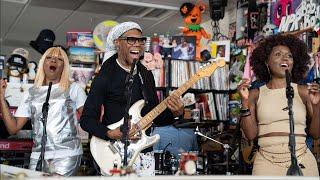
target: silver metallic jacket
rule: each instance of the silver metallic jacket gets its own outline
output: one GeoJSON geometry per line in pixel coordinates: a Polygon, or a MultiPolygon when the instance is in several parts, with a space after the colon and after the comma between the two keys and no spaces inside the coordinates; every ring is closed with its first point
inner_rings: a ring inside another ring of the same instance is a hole
{"type": "MultiPolygon", "coordinates": [[[[56,83],[52,88],[49,100],[49,109],[47,121],[47,139],[45,151],[45,159],[47,159],[54,154],[52,158],[60,158],[82,154],[82,148],[80,139],[77,135],[77,126],[78,122],[76,118],[76,103],[71,100],[69,90],[70,92],[70,87],[66,92],[62,92],[58,87],[56,83]],[[46,156],[52,153],[49,157],[46,156]]],[[[41,149],[41,141],[43,132],[42,113],[42,106],[45,101],[47,94],[47,88],[35,88],[33,87],[29,89],[29,97],[27,100],[26,104],[29,104],[30,109],[31,119],[33,130],[33,139],[34,143],[32,151],[34,155],[39,156],[41,149]]]]}

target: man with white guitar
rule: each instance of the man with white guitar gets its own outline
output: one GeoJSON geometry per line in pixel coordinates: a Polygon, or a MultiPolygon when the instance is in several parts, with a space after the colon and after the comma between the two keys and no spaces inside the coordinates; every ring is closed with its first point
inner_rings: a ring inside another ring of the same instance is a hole
{"type": "MultiPolygon", "coordinates": [[[[91,142],[91,152],[97,163],[101,169],[101,173],[105,175],[110,175],[110,168],[116,167],[121,168],[123,159],[123,148],[120,140],[122,136],[120,126],[123,124],[122,119],[125,113],[125,109],[128,97],[126,95],[126,86],[125,81],[130,71],[130,68],[134,60],[139,60],[144,50],[144,46],[146,38],[142,36],[142,29],[137,23],[131,22],[125,22],[119,24],[112,28],[108,35],[106,48],[104,62],[99,73],[93,81],[90,92],[86,101],[80,123],[83,129],[93,135],[91,142]],[[100,144],[106,146],[106,148],[99,147],[100,144]]],[[[128,153],[129,164],[136,172],[138,176],[148,176],[155,174],[154,170],[155,166],[154,158],[150,148],[151,141],[157,141],[159,137],[149,137],[144,134],[150,134],[150,129],[151,123],[146,124],[146,126],[139,126],[136,121],[140,119],[132,115],[131,123],[130,139],[137,133],[131,133],[133,128],[139,132],[143,132],[138,143],[131,142],[129,146],[128,153]]],[[[133,76],[133,80],[131,100],[131,108],[128,112],[138,110],[137,114],[143,117],[150,111],[159,104],[156,92],[155,83],[151,71],[149,71],[138,61],[135,66],[135,72],[133,76]],[[143,104],[139,105],[138,109],[133,108],[140,100],[144,100],[143,104]]],[[[157,115],[153,121],[158,126],[173,124],[174,118],[183,114],[183,104],[178,95],[172,95],[165,103],[167,109],[157,115]]]]}

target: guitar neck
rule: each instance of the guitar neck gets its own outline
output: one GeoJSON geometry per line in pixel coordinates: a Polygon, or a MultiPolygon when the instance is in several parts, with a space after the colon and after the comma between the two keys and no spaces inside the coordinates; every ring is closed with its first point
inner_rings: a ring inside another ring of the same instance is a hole
{"type": "MultiPolygon", "coordinates": [[[[225,62],[222,58],[221,60],[217,60],[215,63],[211,63],[211,64],[203,68],[196,73],[186,82],[183,85],[173,92],[173,94],[179,97],[185,92],[195,83],[200,79],[204,77],[209,77],[218,67],[222,67],[225,66],[225,62]]],[[[132,136],[138,132],[138,131],[143,130],[151,126],[153,120],[167,108],[166,102],[170,97],[171,95],[164,100],[151,111],[147,114],[138,122],[132,128],[129,133],[130,136],[132,136]]]]}
{"type": "MultiPolygon", "coordinates": [[[[164,111],[167,107],[166,102],[169,98],[171,95],[169,96],[159,104],[151,111],[147,114],[136,124],[140,129],[144,129],[148,127],[156,117],[164,111]]],[[[179,97],[185,92],[195,83],[200,79],[202,78],[202,77],[196,74],[192,77],[180,87],[172,93],[172,95],[174,94],[178,96],[179,97]]],[[[138,130],[139,129],[132,128],[129,133],[130,135],[134,135],[138,130]]]]}

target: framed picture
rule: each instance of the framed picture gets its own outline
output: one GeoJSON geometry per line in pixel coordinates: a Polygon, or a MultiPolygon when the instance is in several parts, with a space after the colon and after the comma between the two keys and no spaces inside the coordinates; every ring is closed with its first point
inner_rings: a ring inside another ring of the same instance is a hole
{"type": "Polygon", "coordinates": [[[250,25],[251,27],[249,28],[254,29],[258,29],[259,25],[259,12],[250,12],[250,25]]]}
{"type": "Polygon", "coordinates": [[[207,48],[207,49],[210,53],[212,59],[221,59],[221,58],[225,60],[225,62],[229,62],[230,60],[230,42],[229,40],[225,40],[223,41],[212,41],[208,43],[207,48]]]}
{"type": "Polygon", "coordinates": [[[194,36],[173,36],[172,39],[173,48],[172,53],[172,59],[189,60],[195,60],[196,52],[196,37],[194,36]]]}
{"type": "Polygon", "coordinates": [[[91,31],[76,31],[72,32],[67,32],[66,35],[66,42],[67,40],[66,46],[68,47],[77,46],[90,47],[94,47],[93,35],[91,31]]]}
{"type": "Polygon", "coordinates": [[[71,72],[71,78],[73,81],[78,83],[81,87],[85,89],[86,86],[89,81],[93,75],[95,69],[93,68],[74,67],[72,67],[70,68],[71,72]]]}
{"type": "Polygon", "coordinates": [[[70,47],[69,50],[69,58],[71,63],[95,63],[96,59],[96,55],[93,48],[83,47],[70,47]]]}

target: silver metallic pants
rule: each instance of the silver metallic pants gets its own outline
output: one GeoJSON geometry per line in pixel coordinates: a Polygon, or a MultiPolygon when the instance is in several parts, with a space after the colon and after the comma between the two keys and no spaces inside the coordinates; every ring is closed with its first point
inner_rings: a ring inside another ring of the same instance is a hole
{"type": "MultiPolygon", "coordinates": [[[[51,159],[45,160],[44,168],[44,172],[51,174],[56,174],[64,176],[71,176],[75,175],[77,171],[80,166],[82,154],[77,156],[73,156],[64,158],[51,159]]],[[[29,169],[34,170],[35,170],[37,165],[38,159],[35,159],[31,158],[30,160],[29,169]]]]}

